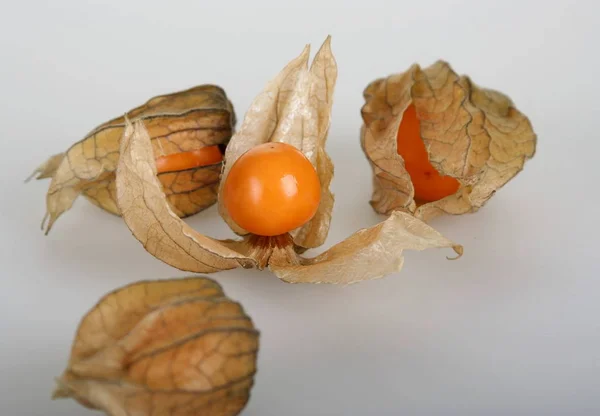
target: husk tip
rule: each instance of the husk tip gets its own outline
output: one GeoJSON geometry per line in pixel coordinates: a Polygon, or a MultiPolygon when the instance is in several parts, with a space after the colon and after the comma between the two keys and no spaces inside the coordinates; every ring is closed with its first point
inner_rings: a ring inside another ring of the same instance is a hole
{"type": "Polygon", "coordinates": [[[56,385],[54,391],[52,392],[51,399],[54,400],[66,398],[67,398],[71,397],[70,390],[61,379],[62,378],[57,378],[55,379],[56,385]]]}
{"type": "Polygon", "coordinates": [[[48,235],[57,218],[55,215],[50,213],[51,212],[46,212],[41,222],[40,228],[43,232],[44,230],[44,235],[48,235]]]}
{"type": "MultiPolygon", "coordinates": [[[[24,183],[28,183],[29,182],[40,173],[40,169],[38,168],[37,168],[24,180],[24,183]]],[[[35,178],[38,179],[39,179],[39,177],[35,178]]]]}
{"type": "Polygon", "coordinates": [[[452,257],[447,256],[446,258],[449,260],[456,260],[462,257],[464,252],[464,249],[462,245],[457,245],[459,244],[452,246],[452,248],[458,256],[452,257]]]}

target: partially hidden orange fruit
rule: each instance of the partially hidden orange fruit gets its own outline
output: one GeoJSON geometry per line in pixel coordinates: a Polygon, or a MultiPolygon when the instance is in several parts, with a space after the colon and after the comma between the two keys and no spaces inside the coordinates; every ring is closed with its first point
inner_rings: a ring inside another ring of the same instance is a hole
{"type": "Polygon", "coordinates": [[[434,168],[430,162],[426,148],[420,134],[420,124],[417,116],[415,107],[411,104],[405,111],[402,117],[397,137],[397,146],[398,154],[404,159],[406,171],[409,173],[415,191],[414,199],[418,202],[429,202],[436,201],[453,194],[458,191],[460,185],[457,179],[450,176],[443,176],[434,168]]]}
{"type": "Polygon", "coordinates": [[[221,163],[223,156],[218,145],[213,146],[208,146],[197,150],[171,154],[157,158],[156,161],[157,173],[171,172],[184,170],[221,163]]]}

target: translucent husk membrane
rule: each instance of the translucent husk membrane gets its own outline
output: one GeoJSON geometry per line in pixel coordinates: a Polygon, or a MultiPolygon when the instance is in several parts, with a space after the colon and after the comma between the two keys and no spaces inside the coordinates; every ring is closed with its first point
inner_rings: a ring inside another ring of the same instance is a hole
{"type": "MultiPolygon", "coordinates": [[[[222,88],[214,85],[202,85],[187,90],[155,97],[121,117],[116,118],[97,127],[65,152],[53,156],[37,168],[33,175],[38,179],[51,178],[51,183],[46,197],[47,213],[41,226],[48,233],[59,216],[69,209],[80,194],[96,205],[113,214],[120,214],[116,201],[115,173],[120,155],[120,142],[125,126],[125,119],[144,121],[150,137],[155,158],[167,157],[184,152],[197,151],[210,146],[225,145],[233,133],[235,118],[233,107],[222,88]]],[[[216,203],[221,161],[206,165],[157,173],[171,209],[180,217],[192,215],[216,203]]]]}
{"type": "Polygon", "coordinates": [[[232,165],[243,153],[257,145],[269,142],[283,142],[295,146],[311,161],[319,177],[322,193],[318,211],[311,221],[288,234],[274,237],[262,237],[250,234],[236,225],[220,203],[219,212],[223,218],[241,238],[237,240],[217,240],[198,233],[178,217],[170,208],[157,178],[150,138],[142,120],[127,124],[121,143],[121,156],[117,172],[117,201],[125,221],[134,235],[152,255],[178,269],[200,273],[209,273],[240,267],[261,269],[267,267],[284,281],[292,283],[328,283],[347,284],[380,277],[402,268],[404,249],[421,250],[429,248],[451,247],[460,255],[462,247],[445,238],[431,227],[409,214],[398,211],[377,226],[360,230],[314,258],[307,258],[298,254],[308,249],[322,245],[328,233],[334,198],[329,188],[333,174],[333,165],[325,150],[335,83],[337,76],[337,68],[328,37],[308,67],[309,46],[277,75],[253,101],[240,128],[231,139],[226,151],[221,183],[224,183],[232,165]]]}

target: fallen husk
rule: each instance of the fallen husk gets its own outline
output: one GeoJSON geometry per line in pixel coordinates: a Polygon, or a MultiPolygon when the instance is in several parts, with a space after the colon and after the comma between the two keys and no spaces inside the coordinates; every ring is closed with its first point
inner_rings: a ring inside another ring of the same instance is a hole
{"type": "Polygon", "coordinates": [[[228,299],[217,282],[204,277],[139,282],[119,289],[103,297],[99,302],[81,321],[73,344],[67,369],[59,379],[52,398],[73,398],[86,407],[101,410],[112,416],[135,415],[139,416],[166,415],[190,416],[194,415],[219,416],[237,415],[247,403],[256,370],[259,334],[240,304],[228,299]]]}
{"type": "Polygon", "coordinates": [[[516,109],[512,101],[502,93],[477,86],[467,76],[458,76],[446,62],[440,61],[424,69],[414,64],[408,71],[377,80],[368,85],[364,92],[365,103],[362,109],[363,124],[361,131],[362,147],[372,167],[374,176],[374,189],[371,204],[378,213],[389,214],[396,210],[406,211],[426,221],[440,214],[460,214],[478,211],[494,193],[522,170],[525,162],[534,156],[537,138],[528,119],[516,109]],[[457,191],[438,200],[424,203],[415,200],[415,190],[403,158],[398,154],[397,139],[399,128],[405,112],[411,104],[415,107],[420,129],[421,139],[424,143],[431,165],[441,175],[455,178],[458,182],[457,191]]]}
{"type": "Polygon", "coordinates": [[[333,166],[325,151],[325,143],[329,126],[333,92],[338,70],[327,38],[308,69],[309,48],[305,49],[299,57],[290,62],[253,102],[239,130],[232,138],[227,148],[221,184],[225,181],[230,167],[240,155],[254,146],[268,142],[285,142],[301,150],[314,165],[320,180],[322,196],[317,214],[308,224],[288,234],[272,237],[263,237],[246,233],[233,223],[221,205],[220,214],[236,233],[244,237],[240,240],[217,240],[198,233],[179,218],[170,208],[155,174],[150,138],[141,120],[127,126],[121,144],[121,157],[117,173],[117,200],[125,221],[134,235],[151,254],[172,266],[188,272],[207,273],[240,267],[261,269],[268,267],[282,280],[292,283],[327,283],[346,284],[377,278],[400,269],[403,262],[403,249],[422,250],[428,248],[452,247],[460,255],[462,247],[445,238],[426,224],[406,213],[397,212],[385,221],[371,228],[358,231],[347,239],[314,258],[304,258],[298,254],[308,248],[319,246],[324,242],[329,229],[333,199],[329,187],[333,173],[333,166]]]}
{"type": "MultiPolygon", "coordinates": [[[[209,146],[226,144],[233,133],[235,118],[233,107],[222,88],[212,85],[202,85],[187,90],[152,98],[143,105],[128,112],[125,116],[114,119],[95,128],[85,138],[71,146],[65,153],[54,155],[36,169],[32,177],[39,179],[52,178],[46,200],[47,212],[43,225],[48,233],[59,216],[70,208],[77,197],[81,194],[98,206],[114,214],[120,215],[116,202],[115,171],[118,163],[120,143],[125,124],[125,117],[134,120],[144,120],[152,141],[155,158],[200,150],[209,146]]],[[[202,166],[159,173],[158,175],[172,210],[180,217],[192,215],[216,203],[221,162],[202,166]]]]}

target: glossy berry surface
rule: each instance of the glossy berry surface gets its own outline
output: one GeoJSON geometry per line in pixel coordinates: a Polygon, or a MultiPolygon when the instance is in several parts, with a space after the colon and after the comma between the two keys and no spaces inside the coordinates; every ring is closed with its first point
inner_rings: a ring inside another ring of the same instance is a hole
{"type": "Polygon", "coordinates": [[[252,148],[237,159],[231,168],[223,186],[222,197],[224,206],[234,222],[242,228],[251,233],[263,236],[272,236],[284,234],[305,224],[314,216],[319,206],[321,190],[317,172],[309,160],[294,146],[282,143],[266,143],[252,148]]]}

